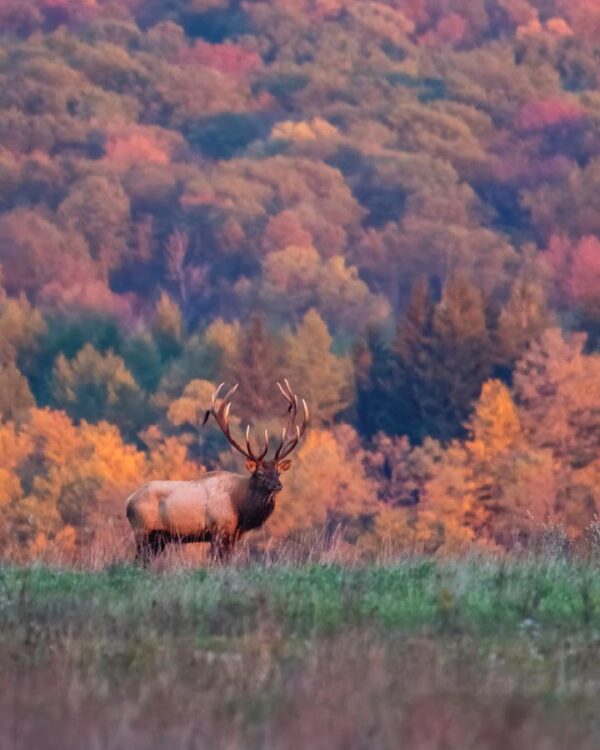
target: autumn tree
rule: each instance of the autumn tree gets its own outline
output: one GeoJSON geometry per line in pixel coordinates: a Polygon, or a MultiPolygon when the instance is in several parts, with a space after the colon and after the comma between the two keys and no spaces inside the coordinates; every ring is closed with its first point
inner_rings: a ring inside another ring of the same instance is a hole
{"type": "Polygon", "coordinates": [[[93,258],[97,260],[105,273],[119,266],[126,248],[128,223],[130,212],[129,200],[121,186],[103,177],[91,176],[82,179],[73,186],[68,196],[58,208],[58,215],[66,226],[80,232],[86,239],[93,258]]]}
{"type": "Polygon", "coordinates": [[[346,526],[351,538],[360,530],[360,524],[376,511],[374,486],[365,474],[361,461],[356,459],[357,442],[355,433],[347,426],[341,426],[336,432],[313,429],[307,433],[305,441],[293,457],[294,467],[286,481],[278,503],[278,511],[272,516],[267,525],[268,531],[276,536],[314,529],[334,529],[339,523],[346,526]]]}
{"type": "Polygon", "coordinates": [[[0,262],[3,268],[3,280],[6,291],[14,295],[25,293],[33,301],[47,283],[58,279],[67,282],[74,269],[85,270],[89,260],[88,249],[81,235],[72,231],[63,232],[41,214],[33,210],[21,208],[3,214],[0,218],[0,262]]]}
{"type": "Polygon", "coordinates": [[[555,457],[567,466],[584,466],[595,460],[598,448],[598,403],[600,403],[599,378],[600,357],[596,355],[586,356],[584,352],[585,335],[575,334],[566,338],[558,328],[546,330],[539,341],[532,345],[517,364],[514,381],[516,399],[521,408],[523,426],[532,444],[537,447],[550,449],[555,457]]]}
{"type": "Polygon", "coordinates": [[[352,400],[352,367],[348,356],[338,356],[332,352],[333,341],[326,325],[315,309],[308,311],[295,331],[286,335],[284,339],[283,368],[287,376],[310,406],[313,424],[331,424],[335,416],[348,407],[352,400]]]}
{"type": "Polygon", "coordinates": [[[27,412],[27,410],[35,405],[35,401],[32,394],[27,380],[15,365],[11,363],[6,365],[0,365],[0,419],[7,420],[16,420],[22,418],[27,412]]]}

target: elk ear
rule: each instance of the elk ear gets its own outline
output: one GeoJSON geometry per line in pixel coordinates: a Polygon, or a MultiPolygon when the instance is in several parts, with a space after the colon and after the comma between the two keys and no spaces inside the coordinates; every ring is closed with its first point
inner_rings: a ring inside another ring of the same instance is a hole
{"type": "Polygon", "coordinates": [[[285,459],[277,463],[277,468],[279,472],[284,472],[288,470],[291,466],[292,462],[290,459],[285,459]]]}
{"type": "Polygon", "coordinates": [[[257,467],[257,463],[254,461],[250,459],[248,459],[245,464],[246,469],[250,472],[253,473],[256,471],[257,467]]]}

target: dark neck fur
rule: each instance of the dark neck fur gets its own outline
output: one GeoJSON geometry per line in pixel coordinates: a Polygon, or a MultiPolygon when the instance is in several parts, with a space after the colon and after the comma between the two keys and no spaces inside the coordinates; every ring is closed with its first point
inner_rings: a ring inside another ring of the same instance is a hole
{"type": "Polygon", "coordinates": [[[272,513],[275,507],[276,497],[276,493],[268,493],[254,485],[256,484],[251,480],[248,494],[243,504],[238,508],[239,526],[240,531],[247,531],[261,526],[268,518],[272,513]]]}

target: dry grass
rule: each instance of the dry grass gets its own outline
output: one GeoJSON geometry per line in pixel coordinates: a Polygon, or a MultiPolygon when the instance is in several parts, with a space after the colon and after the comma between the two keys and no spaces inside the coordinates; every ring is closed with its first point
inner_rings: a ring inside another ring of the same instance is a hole
{"type": "Polygon", "coordinates": [[[169,558],[148,571],[117,565],[98,572],[41,567],[0,569],[0,746],[3,750],[107,748],[225,748],[233,750],[307,748],[334,750],[408,748],[415,750],[595,749],[600,746],[600,726],[595,715],[600,683],[600,582],[595,565],[550,557],[503,561],[479,558],[442,562],[416,558],[389,565],[285,564],[271,556],[258,563],[239,558],[232,567],[205,566],[192,570],[169,558]]]}

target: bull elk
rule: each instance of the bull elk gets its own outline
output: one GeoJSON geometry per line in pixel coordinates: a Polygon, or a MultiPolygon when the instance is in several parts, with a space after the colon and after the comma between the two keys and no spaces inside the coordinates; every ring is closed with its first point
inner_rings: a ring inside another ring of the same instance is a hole
{"type": "Polygon", "coordinates": [[[223,384],[213,394],[211,407],[207,410],[202,425],[212,415],[231,446],[244,456],[249,476],[225,471],[213,471],[205,474],[195,481],[151,481],[134,492],[127,500],[127,517],[133,529],[137,551],[136,558],[144,563],[161,552],[169,542],[210,542],[213,556],[219,560],[228,556],[239,538],[248,531],[262,526],[274,511],[277,493],[281,492],[280,474],[290,468],[291,461],[288,457],[297,446],[307,427],[309,416],[307,403],[302,399],[303,418],[301,425],[297,424],[299,400],[287,381],[277,384],[288,405],[288,421],[272,459],[266,459],[269,448],[269,435],[265,429],[263,446],[259,453],[254,452],[250,439],[250,425],[246,430],[244,447],[232,436],[229,424],[231,401],[238,388],[237,383],[219,400],[223,384]]]}

